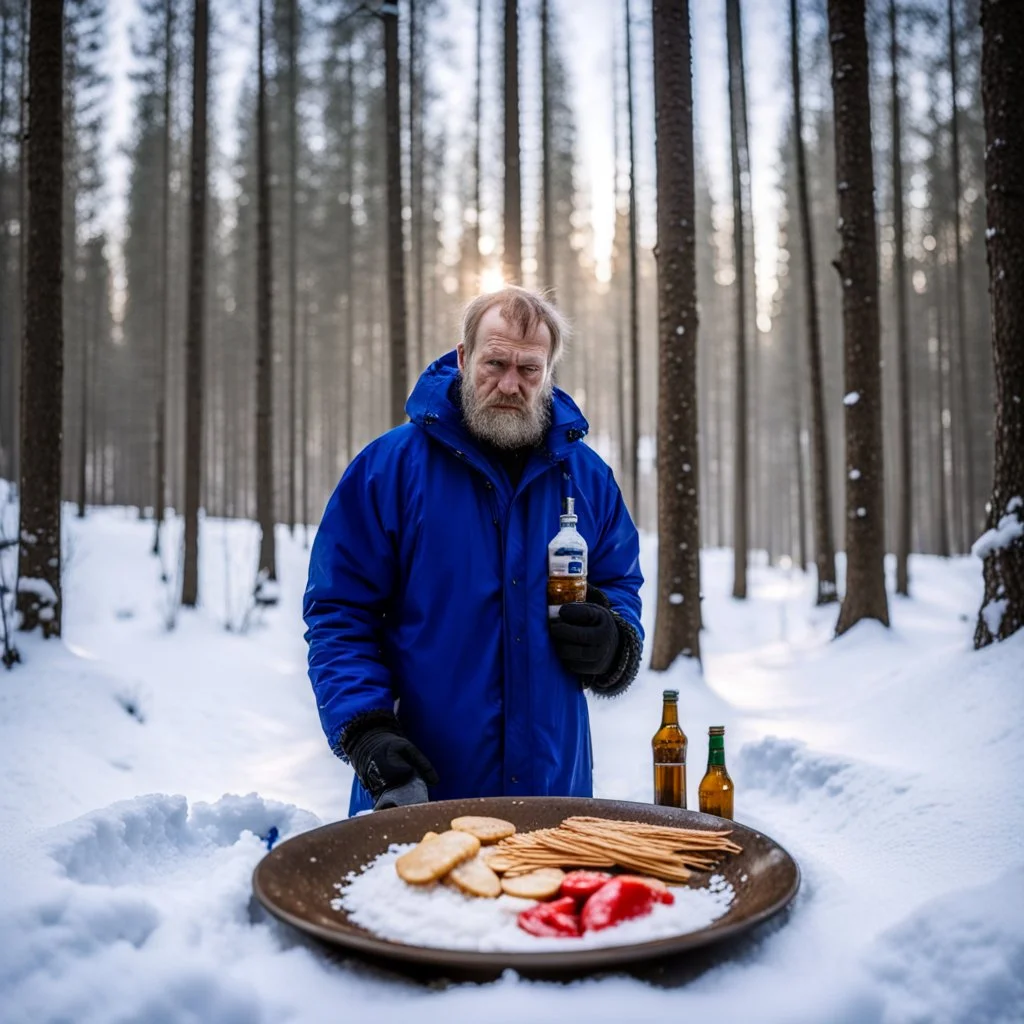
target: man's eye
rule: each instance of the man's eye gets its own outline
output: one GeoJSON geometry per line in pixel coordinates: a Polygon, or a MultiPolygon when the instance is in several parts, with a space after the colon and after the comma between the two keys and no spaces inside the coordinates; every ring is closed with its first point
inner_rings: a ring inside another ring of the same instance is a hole
{"type": "Polygon", "coordinates": [[[501,368],[503,364],[498,360],[489,360],[488,365],[495,368],[501,368]]]}
{"type": "Polygon", "coordinates": [[[538,373],[540,368],[536,366],[527,366],[523,368],[525,373],[532,375],[538,373]]]}

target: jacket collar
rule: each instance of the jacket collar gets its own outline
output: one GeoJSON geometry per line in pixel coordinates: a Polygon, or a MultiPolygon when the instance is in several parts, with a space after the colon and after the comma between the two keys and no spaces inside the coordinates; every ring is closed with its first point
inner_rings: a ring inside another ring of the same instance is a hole
{"type": "MultiPolygon", "coordinates": [[[[452,386],[459,378],[456,350],[452,350],[433,362],[421,375],[406,404],[406,411],[411,421],[427,429],[453,447],[467,446],[479,447],[464,422],[460,406],[452,399],[452,386]]],[[[576,443],[586,435],[589,429],[589,424],[572,398],[556,386],[553,390],[551,423],[543,445],[551,460],[558,461],[568,457],[576,443]]]]}

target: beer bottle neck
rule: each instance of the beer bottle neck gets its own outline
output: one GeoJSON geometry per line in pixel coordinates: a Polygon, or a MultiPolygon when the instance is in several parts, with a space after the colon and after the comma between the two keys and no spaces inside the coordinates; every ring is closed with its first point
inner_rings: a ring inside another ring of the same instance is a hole
{"type": "Polygon", "coordinates": [[[663,705],[662,722],[662,726],[671,725],[678,725],[679,721],[678,716],[678,707],[676,702],[665,701],[663,705]]]}
{"type": "Polygon", "coordinates": [[[708,767],[718,766],[725,767],[724,736],[711,736],[709,741],[708,767]]]}

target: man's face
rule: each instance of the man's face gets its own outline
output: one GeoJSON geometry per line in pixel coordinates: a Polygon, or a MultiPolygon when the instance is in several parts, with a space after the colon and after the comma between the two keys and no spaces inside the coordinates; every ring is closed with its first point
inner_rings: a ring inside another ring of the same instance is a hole
{"type": "Polygon", "coordinates": [[[525,338],[501,316],[500,306],[492,306],[481,319],[472,356],[467,360],[463,343],[458,345],[458,364],[463,376],[463,409],[466,422],[472,433],[499,447],[514,448],[538,444],[549,427],[552,382],[548,367],[551,339],[547,326],[540,322],[525,338]]]}

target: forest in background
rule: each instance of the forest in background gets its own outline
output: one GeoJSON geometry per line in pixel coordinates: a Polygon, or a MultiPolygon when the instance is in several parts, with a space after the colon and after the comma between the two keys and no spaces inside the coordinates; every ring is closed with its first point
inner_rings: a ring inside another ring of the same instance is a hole
{"type": "MultiPolygon", "coordinates": [[[[203,120],[208,191],[200,246],[190,236],[195,156],[198,2],[140,0],[133,24],[133,114],[123,235],[106,237],[103,213],[110,186],[102,155],[109,108],[107,0],[65,0],[63,27],[63,498],[87,505],[126,504],[161,523],[166,509],[186,509],[190,472],[207,515],[315,524],[326,497],[357,450],[397,422],[396,403],[430,360],[455,346],[461,305],[504,279],[551,290],[575,328],[558,383],[575,396],[591,423],[590,443],[611,463],[640,528],[658,530],[659,298],[656,253],[638,237],[637,219],[655,216],[634,184],[638,139],[654,147],[655,126],[635,127],[654,85],[649,8],[627,1],[610,5],[615,41],[605,77],[572,83],[559,0],[413,0],[367,4],[289,0],[231,5],[233,24],[251,35],[252,59],[236,112],[238,151],[228,155],[203,120]],[[598,267],[578,146],[579,97],[612,107],[616,156],[615,233],[609,273],[598,267]],[[437,72],[459,52],[475,57],[459,78],[473,95],[470,117],[453,121],[437,72]],[[189,403],[189,294],[201,294],[201,348],[202,416],[189,403]],[[538,108],[519,108],[520,49],[527,38],[537,53],[538,108]],[[519,146],[525,120],[537,147],[519,146]]],[[[909,551],[965,553],[984,528],[992,487],[993,376],[986,240],[981,0],[872,0],[866,5],[881,333],[885,551],[901,548],[898,510],[909,507],[909,551]]],[[[843,415],[856,398],[843,385],[843,279],[837,268],[839,205],[828,8],[824,0],[794,2],[802,101],[788,106],[778,154],[777,285],[767,314],[757,306],[755,233],[749,153],[744,66],[776,50],[780,93],[792,89],[790,41],[745,38],[738,0],[728,0],[728,17],[734,204],[715,202],[698,135],[694,160],[700,542],[741,547],[810,567],[816,559],[810,342],[804,280],[809,240],[813,248],[828,475],[827,510],[836,549],[846,546],[848,469],[843,415]],[[801,232],[794,109],[801,116],[811,234],[801,232]]],[[[0,13],[0,476],[19,479],[19,389],[26,275],[28,0],[1,0],[0,13]]],[[[216,95],[227,5],[209,11],[209,95],[216,95]]]]}

